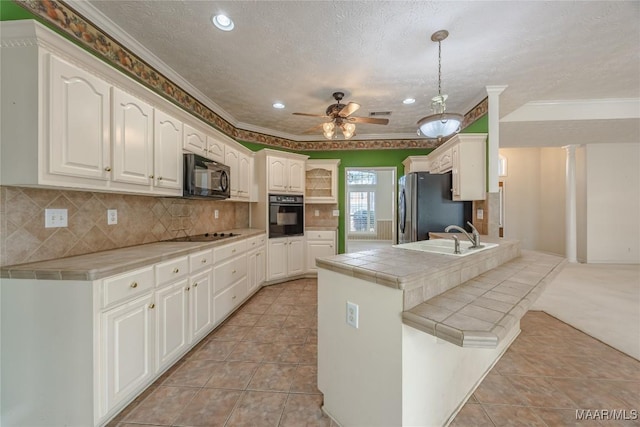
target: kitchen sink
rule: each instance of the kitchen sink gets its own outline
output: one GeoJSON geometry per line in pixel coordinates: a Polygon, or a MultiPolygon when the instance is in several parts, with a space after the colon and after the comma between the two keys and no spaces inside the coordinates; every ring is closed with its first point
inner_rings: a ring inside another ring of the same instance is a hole
{"type": "Polygon", "coordinates": [[[394,245],[392,246],[396,248],[426,252],[456,256],[458,257],[465,256],[480,252],[484,250],[499,246],[495,243],[481,243],[481,247],[471,249],[472,242],[460,240],[460,254],[454,254],[454,239],[441,239],[433,239],[394,245]]]}

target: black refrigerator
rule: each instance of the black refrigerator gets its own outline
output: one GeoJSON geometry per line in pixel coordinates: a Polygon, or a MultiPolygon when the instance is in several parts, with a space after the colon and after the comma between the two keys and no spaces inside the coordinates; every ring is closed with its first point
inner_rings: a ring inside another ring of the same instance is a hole
{"type": "Polygon", "coordinates": [[[431,174],[427,172],[413,172],[399,178],[398,215],[398,243],[407,243],[422,240],[427,240],[430,232],[444,232],[445,227],[449,225],[457,225],[470,232],[466,222],[472,220],[472,201],[451,201],[452,176],[450,172],[445,174],[431,174]]]}

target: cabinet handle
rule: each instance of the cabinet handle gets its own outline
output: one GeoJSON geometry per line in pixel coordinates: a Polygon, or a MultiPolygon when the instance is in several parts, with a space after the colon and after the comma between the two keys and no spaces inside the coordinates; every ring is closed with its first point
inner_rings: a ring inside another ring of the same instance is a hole
{"type": "Polygon", "coordinates": [[[179,269],[178,268],[174,268],[173,273],[179,273],[179,269]]]}
{"type": "Polygon", "coordinates": [[[153,303],[152,302],[149,306],[149,309],[153,309],[155,308],[155,304],[153,303]]]}
{"type": "Polygon", "coordinates": [[[103,169],[108,172],[112,171],[111,170],[111,167],[108,166],[103,169]]]}
{"type": "Polygon", "coordinates": [[[163,179],[163,178],[161,176],[156,179],[161,180],[163,179]]]}
{"type": "Polygon", "coordinates": [[[190,287],[186,287],[185,290],[188,291],[190,290],[190,287]]]}
{"type": "Polygon", "coordinates": [[[232,272],[232,274],[235,274],[236,272],[235,268],[232,272]]]}
{"type": "Polygon", "coordinates": [[[236,249],[232,249],[232,253],[235,253],[236,251],[236,249]]]}
{"type": "Polygon", "coordinates": [[[232,295],[232,300],[236,299],[236,298],[235,294],[233,297],[232,295]]]}
{"type": "Polygon", "coordinates": [[[198,286],[198,283],[194,283],[193,286],[194,288],[198,286]]]}
{"type": "Polygon", "coordinates": [[[333,245],[331,244],[328,246],[331,248],[333,248],[333,245]]]}
{"type": "Polygon", "coordinates": [[[136,288],[138,286],[137,282],[132,282],[130,286],[132,288],[136,288]]]}
{"type": "Polygon", "coordinates": [[[154,177],[154,175],[149,175],[149,178],[153,179],[154,177]]]}
{"type": "Polygon", "coordinates": [[[207,259],[203,259],[202,258],[201,263],[205,264],[203,263],[207,263],[207,259]]]}

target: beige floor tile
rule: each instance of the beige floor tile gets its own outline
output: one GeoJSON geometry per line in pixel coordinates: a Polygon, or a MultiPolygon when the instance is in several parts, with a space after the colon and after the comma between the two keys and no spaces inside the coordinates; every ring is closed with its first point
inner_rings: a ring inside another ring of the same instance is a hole
{"type": "Polygon", "coordinates": [[[489,373],[475,391],[474,394],[475,398],[482,404],[522,405],[526,405],[527,400],[517,390],[508,378],[494,373],[489,373]]]}
{"type": "Polygon", "coordinates": [[[175,371],[163,381],[163,385],[168,386],[201,387],[205,385],[211,376],[213,367],[219,362],[208,360],[189,360],[182,364],[180,368],[175,371]]]}
{"type": "Polygon", "coordinates": [[[123,421],[131,423],[145,423],[157,425],[171,425],[182,411],[186,405],[188,405],[198,391],[196,388],[174,387],[160,386],[134,409],[123,421]]]}
{"type": "Polygon", "coordinates": [[[216,362],[212,365],[210,370],[211,374],[209,380],[204,386],[208,388],[233,389],[243,390],[247,387],[259,364],[254,362],[232,361],[228,362],[216,362]]]}
{"type": "Polygon", "coordinates": [[[481,405],[477,404],[467,403],[462,408],[450,425],[450,427],[494,427],[493,423],[484,411],[481,405]]]}
{"type": "Polygon", "coordinates": [[[239,341],[243,339],[246,335],[252,328],[251,326],[238,326],[230,324],[225,324],[215,330],[211,335],[209,339],[213,340],[230,341],[239,341]]]}
{"type": "Polygon", "coordinates": [[[506,377],[514,387],[525,399],[527,406],[565,408],[577,408],[577,405],[566,395],[554,387],[552,383],[547,378],[539,377],[516,376],[506,377]]]}
{"type": "Polygon", "coordinates": [[[272,344],[259,342],[248,341],[244,341],[238,343],[231,353],[225,360],[230,361],[262,362],[264,359],[266,354],[270,351],[272,344]]]}
{"type": "Polygon", "coordinates": [[[225,427],[246,426],[262,426],[267,427],[274,426],[278,426],[287,397],[287,393],[268,392],[252,391],[248,391],[243,393],[242,397],[233,411],[225,427]]]}
{"type": "Polygon", "coordinates": [[[281,427],[316,426],[324,426],[329,427],[331,423],[331,419],[324,414],[321,409],[322,399],[322,395],[294,394],[289,394],[284,410],[280,424],[281,427]]]}
{"type": "Polygon", "coordinates": [[[290,390],[291,393],[300,393],[321,394],[317,387],[317,365],[313,364],[308,365],[302,364],[297,366],[294,378],[290,390]]]}
{"type": "Polygon", "coordinates": [[[533,408],[534,412],[549,426],[578,427],[601,427],[602,425],[598,420],[586,420],[584,419],[578,420],[576,416],[576,409],[565,409],[543,408],[533,408]]]}
{"type": "Polygon", "coordinates": [[[225,360],[237,345],[239,343],[235,341],[230,341],[208,340],[204,345],[190,355],[190,360],[212,360],[221,361],[225,360]]]}
{"type": "Polygon", "coordinates": [[[500,405],[483,405],[483,409],[485,410],[489,417],[496,427],[518,426],[543,427],[548,427],[536,413],[532,408],[522,406],[500,405]]]}
{"type": "Polygon", "coordinates": [[[296,369],[296,365],[286,364],[264,363],[259,366],[247,388],[250,390],[275,391],[279,391],[288,392],[293,381],[296,369]]]}
{"type": "Polygon", "coordinates": [[[242,393],[241,391],[209,389],[200,389],[198,393],[182,412],[174,422],[173,426],[222,426],[230,415],[242,393]]]}

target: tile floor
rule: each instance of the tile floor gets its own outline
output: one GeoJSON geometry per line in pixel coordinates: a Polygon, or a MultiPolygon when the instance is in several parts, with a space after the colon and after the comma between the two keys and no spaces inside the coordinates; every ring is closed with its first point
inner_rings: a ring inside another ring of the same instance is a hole
{"type": "MultiPolygon", "coordinates": [[[[112,421],[108,427],[182,426],[334,426],[330,419],[321,413],[322,395],[316,388],[317,326],[317,287],[315,279],[301,279],[263,288],[232,316],[183,358],[112,421]]],[[[484,426],[614,426],[640,425],[640,421],[576,421],[575,409],[640,409],[640,362],[623,354],[543,312],[529,311],[521,321],[522,333],[488,375],[450,425],[455,427],[484,426]]]]}

